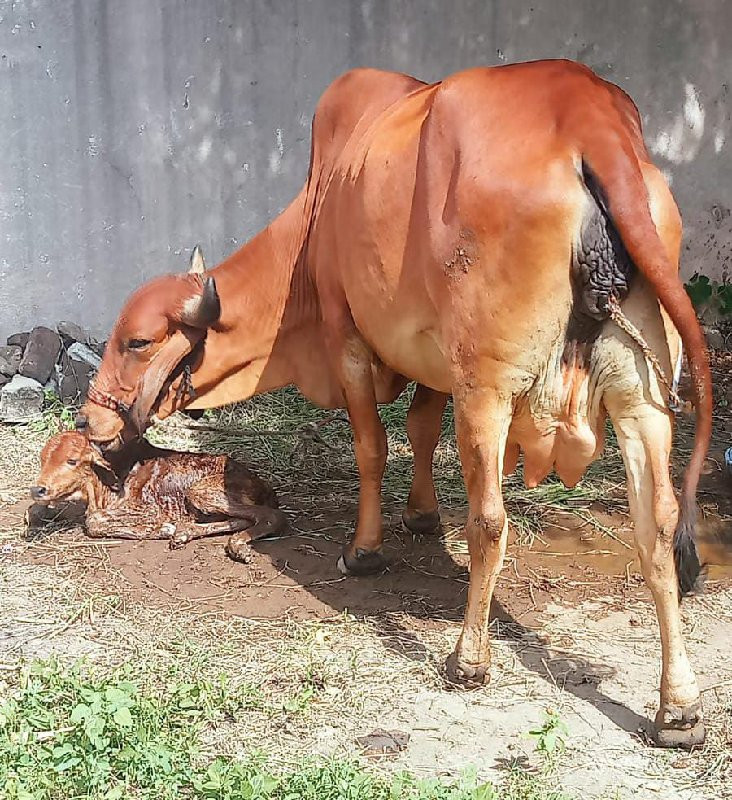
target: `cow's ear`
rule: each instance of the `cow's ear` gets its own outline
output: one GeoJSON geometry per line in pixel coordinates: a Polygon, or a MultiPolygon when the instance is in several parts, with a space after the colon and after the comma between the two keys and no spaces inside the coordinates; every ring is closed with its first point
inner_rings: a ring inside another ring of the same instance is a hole
{"type": "Polygon", "coordinates": [[[206,265],[200,245],[197,244],[193,249],[190,260],[189,269],[189,273],[194,274],[204,274],[206,270],[206,265]]]}

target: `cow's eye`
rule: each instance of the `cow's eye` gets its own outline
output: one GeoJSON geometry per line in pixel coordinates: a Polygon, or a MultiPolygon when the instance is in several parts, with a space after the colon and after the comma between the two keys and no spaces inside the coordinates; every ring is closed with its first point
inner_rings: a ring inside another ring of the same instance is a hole
{"type": "Polygon", "coordinates": [[[68,459],[67,462],[68,465],[73,467],[78,465],[78,460],[74,459],[68,459]]]}
{"type": "Polygon", "coordinates": [[[153,341],[149,339],[135,338],[129,340],[128,345],[128,349],[133,350],[142,350],[148,347],[153,341]]]}

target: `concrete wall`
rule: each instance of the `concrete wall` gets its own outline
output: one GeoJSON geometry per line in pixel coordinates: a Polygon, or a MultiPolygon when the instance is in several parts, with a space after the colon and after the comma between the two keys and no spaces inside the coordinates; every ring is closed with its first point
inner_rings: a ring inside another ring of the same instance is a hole
{"type": "Polygon", "coordinates": [[[627,89],[640,107],[650,148],[672,181],[686,224],[684,273],[700,269],[717,276],[732,257],[732,105],[730,101],[732,4],[723,0],[491,0],[108,0],[0,0],[0,335],[69,317],[105,333],[125,296],[142,281],[162,272],[184,269],[191,246],[200,241],[211,264],[236,249],[290,201],[305,179],[309,151],[309,123],[317,98],[333,78],[354,65],[399,69],[430,81],[467,66],[565,55],[580,60],[627,89]]]}

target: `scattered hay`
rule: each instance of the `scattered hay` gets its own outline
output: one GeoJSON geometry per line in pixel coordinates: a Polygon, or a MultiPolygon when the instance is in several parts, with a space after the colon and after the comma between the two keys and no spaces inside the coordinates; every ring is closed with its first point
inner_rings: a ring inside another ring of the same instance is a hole
{"type": "MultiPolygon", "coordinates": [[[[197,423],[182,415],[176,415],[155,426],[148,436],[155,444],[179,450],[224,453],[244,459],[273,480],[281,493],[297,497],[297,502],[305,511],[348,498],[355,503],[358,491],[358,475],[353,454],[351,430],[344,415],[325,412],[313,406],[293,389],[284,389],[220,410],[206,412],[205,421],[197,423]]],[[[505,479],[505,496],[510,520],[521,540],[530,544],[558,511],[574,513],[603,531],[591,511],[601,509],[609,513],[627,513],[622,459],[612,428],[608,427],[606,448],[602,461],[593,464],[582,482],[570,490],[553,477],[532,491],[525,488],[521,469],[505,479]]],[[[404,426],[413,389],[409,388],[395,403],[379,408],[387,431],[389,452],[384,483],[384,497],[387,505],[402,506],[408,495],[412,477],[412,454],[404,426]]],[[[467,503],[455,438],[451,404],[449,404],[442,425],[442,436],[435,453],[435,483],[442,507],[464,513],[467,503]]],[[[454,544],[458,539],[450,532],[447,540],[454,544]]]]}

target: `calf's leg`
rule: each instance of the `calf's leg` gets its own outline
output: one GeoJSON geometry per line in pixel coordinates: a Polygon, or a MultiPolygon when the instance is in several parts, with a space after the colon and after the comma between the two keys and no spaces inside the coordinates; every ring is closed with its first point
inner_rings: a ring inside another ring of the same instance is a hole
{"type": "Polygon", "coordinates": [[[470,555],[470,580],[463,628],[454,653],[447,661],[447,677],[471,685],[480,685],[489,681],[490,654],[489,615],[493,592],[505,555],[508,527],[501,489],[503,459],[511,416],[510,400],[502,398],[493,390],[472,391],[466,396],[455,395],[455,416],[457,439],[469,502],[468,518],[465,531],[470,555]]]}
{"type": "Polygon", "coordinates": [[[87,535],[93,538],[127,539],[134,540],[165,539],[169,538],[170,532],[165,526],[165,521],[152,514],[147,510],[131,508],[113,508],[102,510],[97,510],[87,514],[85,524],[87,535]]]}
{"type": "Polygon", "coordinates": [[[219,522],[211,522],[181,526],[176,532],[171,540],[171,547],[180,547],[192,539],[220,535],[231,532],[235,534],[228,541],[226,547],[227,553],[236,560],[248,560],[248,544],[254,540],[278,534],[288,530],[288,521],[286,515],[278,509],[247,503],[229,493],[219,477],[203,478],[186,492],[186,500],[189,507],[204,515],[226,515],[229,519],[219,522]]]}
{"type": "Polygon", "coordinates": [[[440,437],[442,418],[448,396],[419,384],[416,389],[407,417],[406,427],[414,458],[414,473],[407,506],[402,515],[402,520],[405,527],[410,533],[421,534],[433,533],[438,530],[440,521],[438,509],[438,503],[433,480],[433,456],[440,437]]]}
{"type": "Polygon", "coordinates": [[[180,549],[192,540],[223,535],[229,533],[233,534],[227,542],[225,548],[228,555],[235,560],[245,562],[249,561],[251,550],[249,545],[252,541],[281,533],[288,524],[281,511],[267,507],[249,506],[250,514],[221,521],[198,523],[191,522],[173,523],[166,523],[170,528],[170,549],[180,549]]]}

